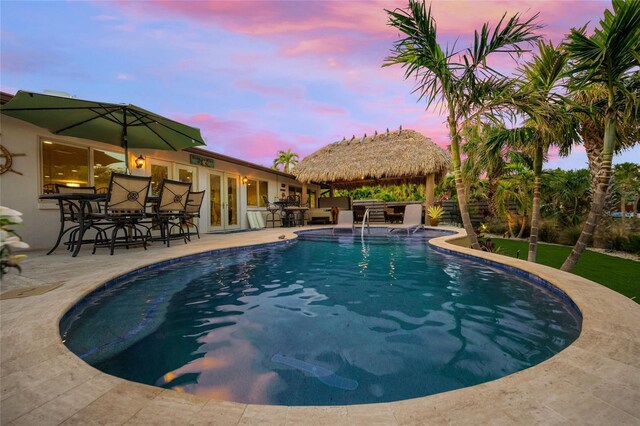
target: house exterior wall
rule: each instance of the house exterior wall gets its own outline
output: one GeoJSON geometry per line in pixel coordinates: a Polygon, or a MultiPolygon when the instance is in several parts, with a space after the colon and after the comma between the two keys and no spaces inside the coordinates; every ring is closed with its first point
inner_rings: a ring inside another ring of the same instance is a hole
{"type": "MultiPolygon", "coordinates": [[[[41,139],[46,138],[72,145],[102,149],[114,152],[124,152],[120,147],[90,140],[55,135],[42,128],[8,116],[0,115],[0,143],[12,154],[27,154],[13,158],[13,169],[23,174],[8,172],[0,175],[0,205],[8,207],[22,212],[24,223],[17,231],[33,249],[43,249],[52,247],[59,229],[59,211],[55,202],[39,201],[38,197],[42,194],[42,186],[41,139]]],[[[154,161],[168,162],[169,168],[169,178],[176,179],[176,165],[180,164],[195,167],[197,171],[193,191],[206,191],[199,222],[201,232],[209,231],[210,211],[208,182],[210,172],[223,173],[240,178],[245,177],[268,182],[269,199],[273,200],[283,193],[288,194],[289,185],[302,187],[301,183],[292,178],[245,165],[214,159],[214,167],[192,166],[190,162],[190,153],[183,151],[176,152],[172,151],[129,149],[131,172],[135,175],[150,175],[151,165],[154,161]],[[145,156],[145,167],[137,170],[132,162],[140,155],[145,156]]],[[[240,230],[249,228],[246,211],[257,210],[265,211],[265,207],[247,207],[247,187],[238,180],[238,217],[240,230]]],[[[320,191],[317,187],[310,185],[310,189],[320,191]]]]}

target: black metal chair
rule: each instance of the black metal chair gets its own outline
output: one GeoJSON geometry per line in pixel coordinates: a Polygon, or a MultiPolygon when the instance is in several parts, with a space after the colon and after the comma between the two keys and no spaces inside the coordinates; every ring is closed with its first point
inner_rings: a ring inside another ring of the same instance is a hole
{"type": "Polygon", "coordinates": [[[145,250],[147,243],[145,234],[138,228],[138,224],[146,218],[146,210],[147,196],[151,182],[151,177],[142,177],[116,173],[112,173],[104,207],[102,213],[93,213],[89,215],[90,220],[101,219],[100,225],[102,229],[94,243],[93,253],[100,247],[109,247],[112,256],[116,246],[123,246],[128,248],[132,245],[142,244],[145,250]],[[117,237],[121,230],[125,234],[121,237],[117,237]],[[109,230],[111,231],[111,238],[106,237],[109,230]]]}
{"type": "Polygon", "coordinates": [[[152,238],[154,240],[162,240],[169,248],[171,239],[183,239],[186,245],[188,238],[187,233],[184,232],[183,225],[186,218],[187,203],[190,195],[191,183],[164,179],[161,184],[158,201],[154,211],[151,216],[160,228],[161,233],[160,237],[152,238]],[[177,235],[171,235],[174,229],[178,230],[177,235]]]}
{"type": "Polygon", "coordinates": [[[198,225],[194,221],[195,218],[200,218],[200,214],[201,206],[203,202],[205,191],[201,191],[199,192],[189,192],[185,213],[182,224],[186,229],[187,237],[190,241],[190,235],[192,235],[190,228],[192,225],[196,230],[196,234],[199,240],[200,238],[198,225]]]}
{"type": "MultiPolygon", "coordinates": [[[[50,251],[46,253],[48,255],[52,253],[56,250],[65,234],[69,233],[68,240],[66,244],[69,251],[73,248],[74,236],[79,227],[79,213],[80,205],[71,201],[63,200],[59,200],[58,204],[60,215],[60,230],[56,242],[50,251]],[[66,227],[65,223],[70,223],[71,227],[66,227]]],[[[56,193],[87,193],[96,194],[96,188],[92,186],[70,187],[60,184],[53,184],[56,193]]],[[[94,202],[89,205],[99,208],[94,202]]]]}
{"type": "Polygon", "coordinates": [[[276,220],[276,214],[277,212],[279,217],[281,208],[277,205],[273,203],[269,202],[267,195],[262,195],[262,198],[266,207],[267,213],[266,219],[266,223],[272,223],[272,228],[275,228],[275,223],[279,223],[281,221],[281,217],[276,220]]]}

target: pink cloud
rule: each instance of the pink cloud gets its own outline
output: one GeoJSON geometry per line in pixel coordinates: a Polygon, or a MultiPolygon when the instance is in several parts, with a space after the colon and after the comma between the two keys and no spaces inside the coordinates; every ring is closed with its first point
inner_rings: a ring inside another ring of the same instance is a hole
{"type": "Polygon", "coordinates": [[[279,52],[282,56],[289,57],[298,56],[307,54],[346,53],[353,49],[354,44],[352,41],[340,36],[324,36],[322,37],[308,39],[296,40],[292,46],[282,48],[279,52]]]}
{"type": "Polygon", "coordinates": [[[328,115],[343,115],[348,114],[348,111],[344,108],[332,104],[328,104],[313,102],[309,102],[308,106],[311,111],[321,114],[328,115]]]}
{"type": "Polygon", "coordinates": [[[264,165],[270,166],[278,151],[291,149],[295,152],[308,151],[305,146],[310,143],[317,143],[319,139],[303,135],[291,135],[286,140],[280,135],[269,129],[255,127],[250,120],[243,121],[220,118],[207,113],[199,113],[188,116],[182,115],[172,116],[173,119],[199,128],[206,142],[209,150],[264,165]]]}
{"type": "Polygon", "coordinates": [[[299,100],[303,99],[305,95],[305,91],[303,87],[289,87],[274,85],[267,85],[251,80],[239,80],[234,83],[235,87],[239,89],[251,91],[267,97],[280,97],[287,98],[291,100],[299,100]]]}

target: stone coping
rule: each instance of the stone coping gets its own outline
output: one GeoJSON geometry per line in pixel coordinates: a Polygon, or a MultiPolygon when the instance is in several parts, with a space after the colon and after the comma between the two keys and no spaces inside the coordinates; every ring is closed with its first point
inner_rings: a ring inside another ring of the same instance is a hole
{"type": "Polygon", "coordinates": [[[305,227],[204,236],[187,245],[176,244],[168,249],[156,243],[147,251],[118,249],[113,257],[104,252],[92,256],[89,248],[73,259],[63,248],[48,257],[42,252],[32,252],[24,265],[23,276],[6,276],[0,287],[2,291],[63,281],[64,285],[44,294],[0,301],[0,423],[32,425],[63,424],[340,424],[549,424],[564,423],[611,424],[640,424],[640,306],[631,300],[600,285],[577,276],[537,264],[453,245],[446,241],[463,237],[463,231],[452,228],[457,234],[434,238],[429,242],[436,248],[499,263],[522,270],[556,286],[576,304],[583,316],[582,331],[577,340],[555,356],[535,366],[491,382],[430,396],[389,403],[346,406],[298,407],[253,405],[209,399],[128,381],[102,373],[82,361],[64,347],[58,331],[58,321],[77,301],[106,282],[130,271],[162,261],[212,250],[276,242],[281,234],[293,240],[295,231],[314,228],[305,227]]]}

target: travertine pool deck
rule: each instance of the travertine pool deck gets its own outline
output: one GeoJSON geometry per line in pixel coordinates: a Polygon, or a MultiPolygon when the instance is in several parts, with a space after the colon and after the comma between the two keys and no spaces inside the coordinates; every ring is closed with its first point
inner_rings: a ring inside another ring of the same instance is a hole
{"type": "Polygon", "coordinates": [[[604,287],[573,275],[528,262],[463,248],[444,242],[452,236],[436,238],[431,242],[438,246],[515,266],[537,275],[559,287],[577,304],[583,315],[582,333],[574,343],[551,359],[533,367],[492,382],[436,395],[397,402],[354,406],[312,407],[262,406],[212,400],[131,382],[102,373],[86,364],[65,348],[58,333],[58,320],[77,300],[106,281],[131,270],[163,260],[215,249],[278,241],[279,234],[294,239],[293,229],[277,229],[206,236],[187,245],[176,243],[169,249],[156,242],[148,251],[118,249],[113,257],[104,250],[92,256],[90,248],[83,249],[77,258],[73,258],[62,248],[49,257],[40,252],[32,252],[25,263],[22,277],[4,279],[1,288],[3,292],[13,288],[63,284],[44,294],[0,301],[0,424],[36,425],[79,424],[178,424],[284,424],[347,424],[380,425],[413,424],[584,424],[640,425],[640,305],[604,287]]]}

